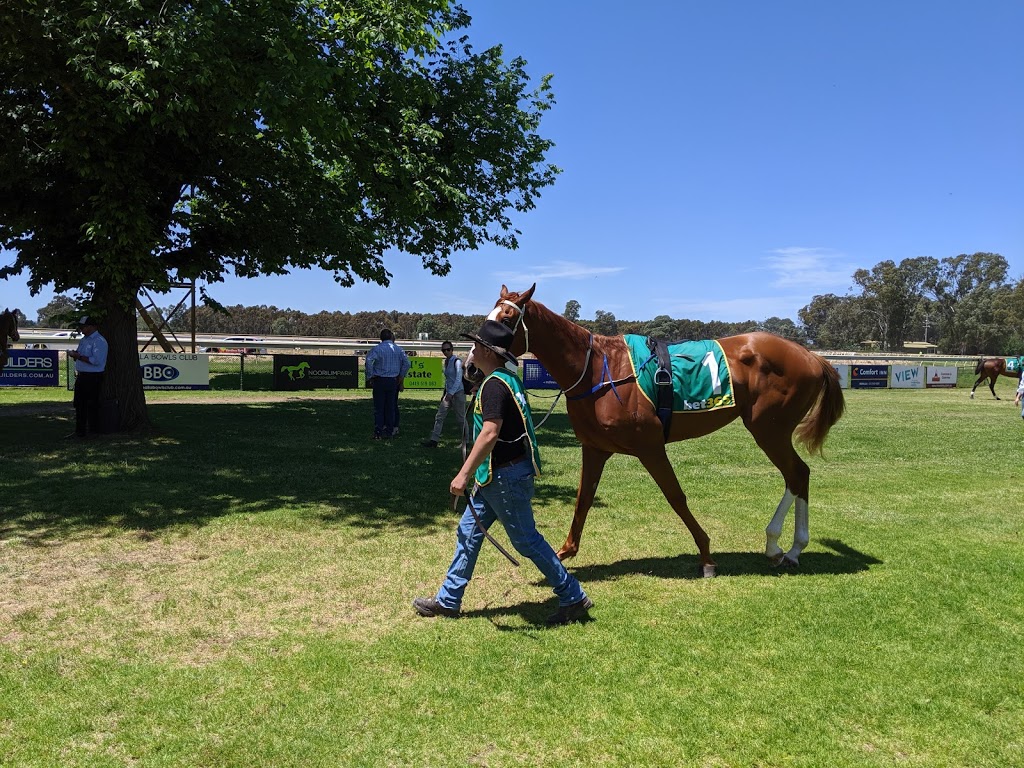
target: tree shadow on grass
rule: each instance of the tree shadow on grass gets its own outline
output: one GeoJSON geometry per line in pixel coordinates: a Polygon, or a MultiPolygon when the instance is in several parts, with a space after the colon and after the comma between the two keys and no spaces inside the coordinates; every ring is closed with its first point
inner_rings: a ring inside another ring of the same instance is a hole
{"type": "Polygon", "coordinates": [[[270,402],[188,403],[153,402],[147,407],[156,430],[149,436],[112,435],[84,441],[62,439],[74,427],[71,408],[3,415],[5,439],[0,486],[0,541],[14,537],[37,543],[114,528],[154,531],[175,526],[200,526],[225,514],[259,514],[286,510],[297,519],[312,519],[326,525],[356,522],[368,532],[392,526],[419,528],[434,525],[450,517],[448,484],[462,462],[453,417],[445,426],[446,447],[428,451],[419,445],[431,429],[437,404],[431,399],[402,398],[400,438],[387,441],[372,440],[372,406],[368,398],[314,400],[307,397],[270,402]]]}

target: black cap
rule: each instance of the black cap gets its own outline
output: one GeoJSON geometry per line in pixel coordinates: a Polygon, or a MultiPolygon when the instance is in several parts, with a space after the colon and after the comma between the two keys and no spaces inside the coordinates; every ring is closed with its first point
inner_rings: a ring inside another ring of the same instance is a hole
{"type": "Polygon", "coordinates": [[[89,325],[97,326],[97,322],[90,316],[84,316],[79,319],[78,326],[83,327],[89,325]]]}
{"type": "Polygon", "coordinates": [[[515,335],[512,330],[500,322],[488,319],[483,322],[477,334],[459,334],[463,337],[470,339],[487,347],[514,365],[518,365],[518,361],[509,351],[515,335]]]}

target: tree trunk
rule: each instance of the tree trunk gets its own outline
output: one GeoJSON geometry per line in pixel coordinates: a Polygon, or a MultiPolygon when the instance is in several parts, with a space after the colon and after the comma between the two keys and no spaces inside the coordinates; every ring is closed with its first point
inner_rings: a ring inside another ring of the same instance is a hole
{"type": "Polygon", "coordinates": [[[140,370],[136,321],[134,310],[128,311],[115,297],[96,295],[96,300],[102,313],[100,331],[107,341],[109,348],[102,395],[105,399],[116,398],[118,403],[120,431],[141,431],[150,426],[140,370]]]}

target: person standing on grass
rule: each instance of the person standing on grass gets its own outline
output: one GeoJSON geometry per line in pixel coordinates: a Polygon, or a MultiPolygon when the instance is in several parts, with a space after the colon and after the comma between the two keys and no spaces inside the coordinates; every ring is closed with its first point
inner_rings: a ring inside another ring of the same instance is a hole
{"type": "Polygon", "coordinates": [[[449,410],[454,410],[458,425],[461,445],[466,439],[466,399],[463,383],[463,364],[460,358],[454,354],[453,345],[450,341],[444,341],[440,347],[445,359],[443,372],[445,381],[443,394],[437,409],[433,429],[428,439],[420,443],[423,447],[434,448],[438,445],[441,435],[442,429],[449,410]]]}
{"type": "Polygon", "coordinates": [[[395,343],[392,331],[386,328],[381,331],[380,337],[381,341],[367,354],[365,366],[366,381],[373,391],[374,419],[374,440],[388,439],[398,434],[398,392],[404,390],[404,379],[410,367],[408,358],[400,346],[395,343]]]}
{"type": "Polygon", "coordinates": [[[105,338],[99,333],[96,321],[88,315],[79,320],[79,329],[83,336],[76,349],[67,353],[75,362],[76,376],[73,401],[76,414],[76,430],[66,438],[84,438],[99,432],[101,392],[108,352],[108,344],[105,338]]]}
{"type": "MultiPolygon", "coordinates": [[[[1020,383],[1016,391],[1014,402],[1015,405],[1021,405],[1022,401],[1024,398],[1024,376],[1021,377],[1020,383]]],[[[1022,406],[1021,414],[1021,418],[1024,419],[1024,406],[1022,406]]]]}
{"type": "Polygon", "coordinates": [[[471,359],[485,376],[474,406],[474,444],[462,467],[450,484],[450,492],[457,497],[465,495],[471,480],[475,481],[475,488],[458,525],[454,558],[436,597],[418,597],[413,600],[414,610],[422,617],[458,618],[465,589],[473,574],[484,537],[473,513],[474,509],[483,527],[488,528],[497,520],[502,523],[515,549],[534,563],[558,597],[559,609],[546,620],[552,626],[582,619],[593,605],[576,578],[568,573],[552,548],[537,529],[531,502],[534,492],[534,477],[540,473],[540,457],[530,410],[521,380],[505,367],[506,362],[519,365],[509,350],[514,333],[502,323],[486,319],[477,335],[461,334],[475,342],[471,359]]]}

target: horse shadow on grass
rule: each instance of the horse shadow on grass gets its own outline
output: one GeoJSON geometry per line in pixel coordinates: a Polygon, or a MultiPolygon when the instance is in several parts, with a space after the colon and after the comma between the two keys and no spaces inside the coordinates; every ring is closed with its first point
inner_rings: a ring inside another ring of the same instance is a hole
{"type": "MultiPolygon", "coordinates": [[[[713,554],[717,567],[717,578],[750,577],[802,577],[824,575],[849,575],[865,571],[883,561],[834,539],[821,539],[817,541],[832,551],[805,551],[800,557],[800,565],[795,568],[774,567],[762,552],[718,552],[713,554]]],[[[583,582],[614,580],[628,575],[643,575],[667,579],[702,579],[699,569],[700,560],[696,554],[682,554],[668,557],[625,559],[611,563],[582,566],[572,572],[583,582]]]]}
{"type": "MultiPolygon", "coordinates": [[[[850,575],[868,570],[883,561],[834,539],[821,539],[817,542],[831,550],[826,552],[811,551],[801,554],[799,568],[774,568],[762,553],[750,552],[727,552],[715,554],[719,578],[748,577],[808,577],[826,575],[850,575]]],[[[699,559],[696,555],[678,555],[669,557],[631,558],[604,564],[596,564],[573,568],[570,561],[569,568],[584,585],[602,581],[612,581],[625,577],[639,575],[665,579],[697,580],[703,577],[698,573],[699,559]]],[[[479,609],[463,610],[463,616],[467,618],[486,618],[500,631],[523,632],[547,627],[546,617],[558,609],[556,602],[550,599],[543,601],[530,601],[493,607],[489,604],[479,609]],[[503,625],[496,620],[516,615],[528,624],[524,627],[512,627],[503,625]]],[[[546,584],[542,578],[531,579],[531,586],[544,588],[546,584]]],[[[595,619],[588,616],[579,623],[586,623],[595,619]]]]}

